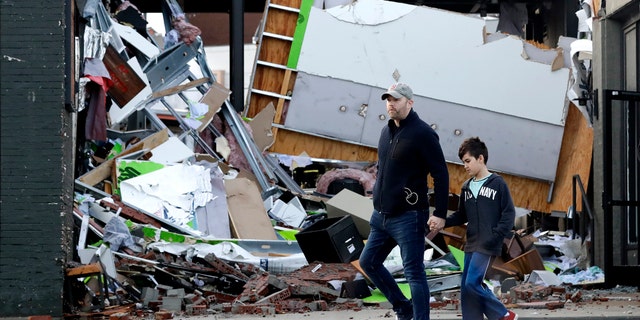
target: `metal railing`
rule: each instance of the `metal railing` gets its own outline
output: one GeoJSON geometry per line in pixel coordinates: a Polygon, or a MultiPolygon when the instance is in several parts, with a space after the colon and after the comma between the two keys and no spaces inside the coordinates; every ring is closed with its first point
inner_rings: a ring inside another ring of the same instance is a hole
{"type": "Polygon", "coordinates": [[[582,240],[582,245],[589,236],[591,239],[591,244],[589,244],[589,253],[590,265],[594,265],[594,247],[593,243],[594,231],[594,226],[593,222],[594,220],[591,208],[580,176],[576,174],[572,179],[572,205],[571,210],[572,216],[573,240],[578,234],[582,240]],[[577,211],[577,187],[579,187],[581,204],[582,211],[577,211]]]}

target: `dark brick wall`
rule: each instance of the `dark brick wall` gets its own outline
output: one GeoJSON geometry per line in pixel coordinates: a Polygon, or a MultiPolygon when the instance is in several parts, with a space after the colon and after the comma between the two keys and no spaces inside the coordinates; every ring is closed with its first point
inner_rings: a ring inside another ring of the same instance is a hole
{"type": "Polygon", "coordinates": [[[65,18],[71,1],[50,0],[30,1],[17,1],[1,0],[0,5],[0,128],[1,132],[0,151],[1,170],[0,201],[0,316],[62,315],[64,267],[70,253],[73,194],[73,115],[65,110],[65,61],[69,55],[69,40],[65,36],[69,31],[65,18]]]}

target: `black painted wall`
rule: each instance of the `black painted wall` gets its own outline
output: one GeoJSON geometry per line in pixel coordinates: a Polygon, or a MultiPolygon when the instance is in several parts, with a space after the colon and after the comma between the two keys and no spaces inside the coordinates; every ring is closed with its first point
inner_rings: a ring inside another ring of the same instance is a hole
{"type": "Polygon", "coordinates": [[[64,268],[70,251],[73,192],[73,114],[65,110],[65,92],[66,84],[65,67],[69,68],[71,41],[66,12],[71,10],[69,1],[57,0],[20,1],[2,0],[0,4],[0,128],[1,132],[0,151],[1,172],[0,199],[0,317],[39,315],[50,315],[57,317],[62,316],[64,268]]]}

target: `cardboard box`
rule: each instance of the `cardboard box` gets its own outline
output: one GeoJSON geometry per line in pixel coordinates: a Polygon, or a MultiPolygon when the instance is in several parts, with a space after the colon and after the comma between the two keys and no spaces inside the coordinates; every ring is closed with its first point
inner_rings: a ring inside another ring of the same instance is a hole
{"type": "Polygon", "coordinates": [[[342,217],[328,218],[317,221],[308,227],[302,230],[295,235],[297,241],[308,262],[319,261],[329,263],[348,263],[358,259],[364,247],[364,243],[353,221],[351,215],[347,215],[342,217]]]}
{"type": "Polygon", "coordinates": [[[352,215],[355,224],[360,235],[363,239],[367,239],[370,231],[369,221],[373,210],[373,206],[372,199],[358,194],[348,189],[343,189],[341,191],[326,202],[326,206],[327,214],[329,218],[341,217],[347,215],[352,215]]]}

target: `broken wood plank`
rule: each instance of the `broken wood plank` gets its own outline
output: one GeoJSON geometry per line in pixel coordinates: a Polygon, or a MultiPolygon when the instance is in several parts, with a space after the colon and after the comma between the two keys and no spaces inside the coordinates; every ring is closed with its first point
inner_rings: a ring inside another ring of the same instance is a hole
{"type": "Polygon", "coordinates": [[[215,81],[208,90],[203,96],[199,102],[204,103],[209,106],[208,112],[198,121],[201,121],[201,125],[197,129],[198,132],[202,132],[210,123],[225,101],[229,96],[231,92],[226,88],[220,84],[215,81]]]}
{"type": "Polygon", "coordinates": [[[188,89],[194,88],[205,83],[209,82],[210,79],[207,77],[194,80],[186,84],[180,85],[166,89],[158,91],[153,93],[151,97],[152,99],[156,99],[167,96],[179,93],[188,89]]]}
{"type": "Polygon", "coordinates": [[[534,248],[511,260],[504,263],[504,267],[507,269],[516,270],[520,273],[524,275],[529,274],[534,270],[545,270],[543,261],[538,251],[534,248]]]}
{"type": "Polygon", "coordinates": [[[263,152],[269,148],[275,141],[274,137],[276,128],[273,127],[273,124],[276,111],[272,103],[271,103],[255,116],[249,124],[251,128],[253,134],[253,138],[257,147],[260,152],[263,152]]]}
{"type": "Polygon", "coordinates": [[[277,240],[276,233],[267,214],[259,191],[257,185],[248,179],[244,178],[236,178],[224,181],[227,194],[228,207],[232,233],[237,239],[250,239],[277,240]]]}
{"type": "Polygon", "coordinates": [[[71,268],[66,270],[66,275],[70,277],[75,277],[85,275],[98,274],[102,272],[102,267],[101,269],[100,263],[96,262],[96,263],[89,264],[77,267],[71,268]]]}

